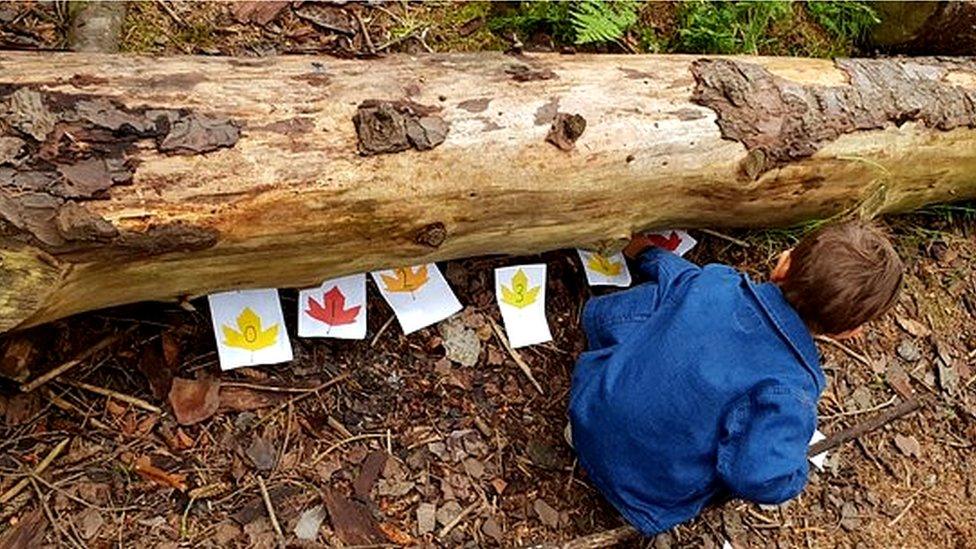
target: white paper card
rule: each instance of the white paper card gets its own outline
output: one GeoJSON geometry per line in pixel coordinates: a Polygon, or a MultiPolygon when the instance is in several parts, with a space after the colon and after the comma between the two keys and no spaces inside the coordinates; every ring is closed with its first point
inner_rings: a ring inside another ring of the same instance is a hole
{"type": "MultiPolygon", "coordinates": [[[[811,463],[814,464],[819,471],[824,471],[824,464],[827,457],[827,452],[823,452],[808,458],[811,463]]],[[[826,438],[824,434],[816,429],[810,441],[809,445],[812,445],[826,438]]]]}
{"type": "Polygon", "coordinates": [[[326,337],[344,339],[364,339],[367,331],[366,314],[366,274],[357,274],[327,281],[317,288],[301,290],[299,294],[298,307],[298,336],[303,337],[326,337]]]}
{"type": "Polygon", "coordinates": [[[411,333],[445,319],[461,310],[462,306],[435,264],[430,264],[373,272],[372,276],[381,294],[393,310],[405,334],[411,333]]]}
{"type": "Polygon", "coordinates": [[[508,338],[512,347],[517,348],[553,340],[545,314],[546,276],[546,264],[534,264],[499,268],[495,270],[496,299],[499,305],[508,338]]]}
{"type": "Polygon", "coordinates": [[[284,321],[277,289],[261,289],[224,292],[208,296],[221,369],[226,370],[246,366],[281,363],[292,360],[293,356],[284,321]]]}
{"type": "Polygon", "coordinates": [[[625,259],[622,253],[606,256],[586,250],[576,249],[583,265],[588,284],[592,286],[606,285],[610,286],[629,287],[632,281],[625,259]]]}
{"type": "Polygon", "coordinates": [[[685,231],[681,230],[666,230],[664,231],[655,231],[646,233],[654,242],[656,246],[669,250],[679,256],[683,256],[695,246],[698,242],[692,236],[685,231]]]}

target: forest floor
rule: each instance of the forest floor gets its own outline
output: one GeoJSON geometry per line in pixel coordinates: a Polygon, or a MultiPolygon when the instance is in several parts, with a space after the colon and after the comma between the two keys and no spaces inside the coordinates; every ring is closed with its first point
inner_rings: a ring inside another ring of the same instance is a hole
{"type": "MultiPolygon", "coordinates": [[[[80,355],[79,365],[25,394],[19,382],[0,380],[0,545],[34,539],[28,546],[273,547],[279,542],[275,521],[290,546],[338,545],[519,546],[561,542],[619,526],[622,521],[586,481],[563,437],[571,372],[585,341],[578,322],[583,303],[597,291],[587,286],[575,252],[559,251],[529,258],[474,258],[440,264],[465,310],[450,321],[404,337],[372,284],[369,289],[367,340],[292,339],[296,359],[288,364],[220,372],[205,299],[183,304],[141,304],[85,314],[0,338],[0,371],[32,380],[80,355]],[[495,266],[544,261],[549,267],[547,310],[554,341],[517,352],[542,384],[539,393],[492,331],[500,321],[490,277],[495,266]],[[179,425],[169,402],[174,378],[183,411],[198,415],[196,424],[179,425]],[[313,541],[299,540],[294,531],[322,521],[313,541]],[[477,362],[466,366],[455,360],[458,347],[477,354],[477,362]],[[42,472],[31,474],[52,453],[56,455],[42,472]]],[[[736,547],[976,547],[976,284],[976,212],[967,206],[943,206],[884,220],[907,266],[906,287],[894,311],[845,348],[820,342],[829,384],[820,404],[820,430],[829,435],[889,410],[906,397],[920,400],[922,409],[830,452],[823,472],[812,470],[808,490],[785,506],[768,509],[735,500],[652,540],[630,541],[635,547],[720,547],[727,539],[736,547]]],[[[266,24],[241,18],[234,6],[146,3],[134,4],[123,42],[131,52],[251,54],[311,51],[355,55],[397,39],[391,50],[410,43],[421,50],[441,43],[435,31],[423,32],[425,14],[383,7],[403,30],[364,39],[354,7],[315,6],[314,24],[287,5],[266,24]],[[325,24],[351,32],[322,32],[325,24]]],[[[730,233],[742,243],[692,230],[701,243],[686,256],[695,263],[722,262],[764,279],[779,251],[796,241],[799,230],[730,233]]],[[[15,36],[30,48],[58,47],[64,27],[51,5],[43,4],[5,20],[3,39],[15,36]]],[[[296,290],[281,290],[288,332],[295,333],[296,290]]],[[[442,27],[471,27],[470,20],[439,15],[442,27]]]]}

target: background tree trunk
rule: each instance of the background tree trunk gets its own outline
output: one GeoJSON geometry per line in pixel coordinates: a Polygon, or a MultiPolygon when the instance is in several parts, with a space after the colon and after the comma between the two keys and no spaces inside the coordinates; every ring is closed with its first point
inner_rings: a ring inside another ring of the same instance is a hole
{"type": "Polygon", "coordinates": [[[821,60],[766,58],[703,58],[688,56],[505,55],[492,53],[391,57],[363,62],[309,57],[235,59],[202,57],[149,59],[105,55],[2,53],[0,57],[0,331],[41,323],[81,311],[149,299],[168,299],[234,288],[306,286],[347,273],[481,254],[521,254],[624,238],[634,230],[667,227],[745,227],[778,226],[850,212],[872,215],[976,195],[976,67],[972,60],[821,60]]]}
{"type": "Polygon", "coordinates": [[[972,0],[947,1],[874,2],[872,5],[882,22],[870,32],[869,44],[891,51],[913,54],[976,55],[976,1],[972,0]]]}

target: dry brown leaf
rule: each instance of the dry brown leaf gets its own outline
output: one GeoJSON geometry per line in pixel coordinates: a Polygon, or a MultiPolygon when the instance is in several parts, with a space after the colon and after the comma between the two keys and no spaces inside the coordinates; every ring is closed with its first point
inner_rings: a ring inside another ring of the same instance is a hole
{"type": "Polygon", "coordinates": [[[263,26],[273,21],[288,4],[288,1],[279,1],[268,0],[264,1],[244,1],[231,4],[231,13],[235,20],[241,23],[255,23],[263,26]]]}
{"type": "Polygon", "coordinates": [[[382,523],[378,525],[379,529],[383,532],[390,541],[398,546],[404,547],[414,545],[415,541],[410,535],[400,530],[394,525],[390,523],[382,523]]]}
{"type": "Polygon", "coordinates": [[[917,439],[913,436],[904,436],[899,434],[894,437],[894,443],[903,454],[910,457],[914,456],[916,458],[921,456],[921,446],[917,439]]]}
{"type": "Polygon", "coordinates": [[[921,323],[912,319],[896,314],[895,319],[897,324],[905,331],[911,335],[916,337],[923,338],[927,337],[931,335],[931,331],[928,327],[921,323]]]}
{"type": "Polygon", "coordinates": [[[145,479],[156,483],[163,486],[174,488],[182,492],[187,491],[186,479],[185,475],[166,472],[154,466],[148,456],[143,456],[136,459],[134,465],[134,471],[145,479]]]}
{"type": "Polygon", "coordinates": [[[220,384],[218,379],[204,379],[194,380],[182,378],[174,378],[169,395],[169,400],[178,423],[182,425],[191,425],[207,419],[216,413],[220,404],[220,384]]]}
{"type": "Polygon", "coordinates": [[[287,400],[288,396],[284,394],[265,391],[260,391],[249,389],[244,387],[222,386],[219,392],[219,411],[232,411],[241,412],[254,410],[273,406],[287,400]]]}
{"type": "Polygon", "coordinates": [[[162,333],[161,338],[161,343],[164,361],[169,368],[175,371],[178,367],[179,360],[182,350],[178,339],[172,331],[167,331],[162,333]]]}
{"type": "Polygon", "coordinates": [[[6,343],[0,358],[0,376],[6,377],[15,381],[26,381],[30,373],[30,368],[37,354],[37,350],[33,342],[25,336],[11,336],[6,343]]]}
{"type": "Polygon", "coordinates": [[[128,408],[124,405],[111,398],[108,398],[105,403],[106,412],[114,418],[118,418],[124,415],[128,408]]]}

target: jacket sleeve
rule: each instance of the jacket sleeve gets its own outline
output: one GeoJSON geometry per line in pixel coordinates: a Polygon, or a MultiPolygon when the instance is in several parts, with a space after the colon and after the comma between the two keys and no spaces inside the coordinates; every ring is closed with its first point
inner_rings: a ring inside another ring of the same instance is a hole
{"type": "Polygon", "coordinates": [[[721,478],[734,495],[757,503],[776,504],[792,498],[799,494],[806,485],[808,473],[807,452],[809,442],[816,427],[816,406],[807,396],[792,388],[777,384],[767,384],[758,388],[736,402],[723,423],[723,431],[718,450],[718,470],[721,478]]]}
{"type": "Polygon", "coordinates": [[[638,257],[638,271],[650,281],[665,286],[685,273],[700,271],[699,267],[671,252],[657,247],[652,247],[642,253],[638,257]]]}

